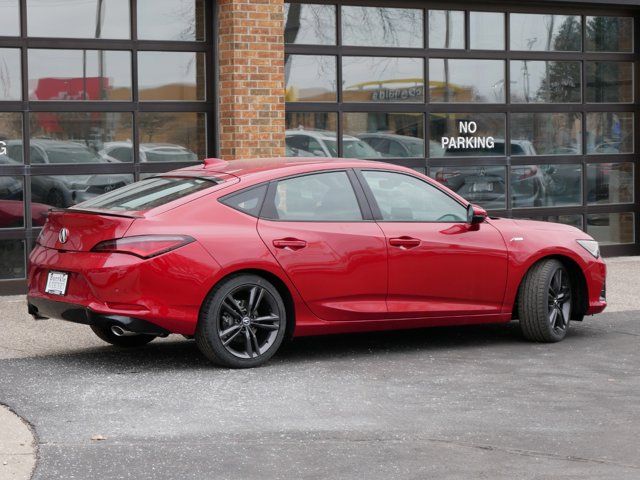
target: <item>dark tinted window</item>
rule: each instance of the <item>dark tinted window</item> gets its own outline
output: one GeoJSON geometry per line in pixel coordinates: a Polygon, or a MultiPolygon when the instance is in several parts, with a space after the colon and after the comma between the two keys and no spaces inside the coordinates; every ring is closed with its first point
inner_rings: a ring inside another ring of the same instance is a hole
{"type": "Polygon", "coordinates": [[[226,196],[220,200],[224,204],[230,207],[252,216],[258,216],[262,205],[263,199],[267,189],[267,185],[262,185],[260,186],[246,189],[234,194],[226,196]]]}
{"type": "Polygon", "coordinates": [[[380,171],[364,171],[363,175],[372,192],[384,221],[453,222],[466,222],[466,208],[443,192],[428,183],[406,174],[380,171]]]}
{"type": "Polygon", "coordinates": [[[215,179],[159,177],[156,177],[141,181],[105,194],[78,205],[78,209],[91,208],[125,211],[132,210],[147,210],[170,202],[188,195],[211,187],[220,182],[215,179]]]}
{"type": "Polygon", "coordinates": [[[277,183],[273,206],[269,209],[273,212],[272,216],[278,219],[288,221],[362,221],[362,216],[357,199],[346,172],[326,172],[328,173],[313,174],[282,180],[277,183]]]}

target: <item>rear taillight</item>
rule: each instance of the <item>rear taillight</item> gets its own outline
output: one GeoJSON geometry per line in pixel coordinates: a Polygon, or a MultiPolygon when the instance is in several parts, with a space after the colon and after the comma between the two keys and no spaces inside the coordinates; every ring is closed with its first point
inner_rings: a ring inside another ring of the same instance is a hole
{"type": "Polygon", "coordinates": [[[108,240],[100,242],[92,248],[92,252],[115,253],[121,253],[134,255],[144,259],[154,257],[169,252],[194,241],[193,237],[178,235],[141,235],[108,240]]]}

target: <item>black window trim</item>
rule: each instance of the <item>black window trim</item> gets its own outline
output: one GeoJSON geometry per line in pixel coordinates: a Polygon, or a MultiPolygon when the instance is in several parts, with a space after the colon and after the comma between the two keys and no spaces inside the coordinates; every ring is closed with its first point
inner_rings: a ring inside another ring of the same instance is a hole
{"type": "Polygon", "coordinates": [[[355,173],[352,168],[329,168],[290,175],[277,178],[270,181],[259,216],[260,220],[288,223],[353,223],[374,222],[374,216],[361,185],[357,178],[355,173]],[[285,220],[279,218],[275,209],[275,201],[276,189],[278,182],[294,178],[336,172],[345,172],[355,195],[362,218],[359,220],[285,220]]]}
{"type": "Polygon", "coordinates": [[[423,223],[427,224],[436,223],[443,223],[452,224],[465,223],[465,221],[435,221],[413,220],[384,220],[382,214],[374,195],[363,174],[363,172],[371,171],[376,172],[382,172],[403,175],[416,179],[430,186],[453,200],[464,208],[467,209],[471,202],[464,203],[439,186],[436,181],[432,182],[413,173],[387,168],[366,167],[354,169],[358,180],[366,194],[366,196],[373,214],[374,220],[378,223],[423,223]]]}

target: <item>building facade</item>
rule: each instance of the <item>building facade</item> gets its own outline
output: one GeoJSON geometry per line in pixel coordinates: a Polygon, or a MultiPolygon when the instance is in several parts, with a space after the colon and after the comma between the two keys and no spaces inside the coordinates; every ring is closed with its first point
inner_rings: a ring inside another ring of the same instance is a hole
{"type": "Polygon", "coordinates": [[[496,215],[562,222],[581,228],[600,241],[606,255],[640,253],[638,143],[635,127],[639,110],[637,33],[640,2],[482,2],[376,1],[178,0],[2,0],[0,10],[0,294],[24,290],[28,254],[51,207],[67,207],[136,180],[215,156],[230,160],[249,157],[303,156],[368,158],[405,165],[430,176],[496,215]]]}

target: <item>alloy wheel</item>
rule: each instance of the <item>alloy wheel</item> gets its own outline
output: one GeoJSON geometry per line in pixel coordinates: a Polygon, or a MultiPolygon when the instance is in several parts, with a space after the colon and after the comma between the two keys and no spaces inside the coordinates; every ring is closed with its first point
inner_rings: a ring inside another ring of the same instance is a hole
{"type": "Polygon", "coordinates": [[[247,359],[256,358],[268,351],[275,341],[281,326],[282,313],[275,299],[268,290],[258,285],[243,285],[236,288],[224,297],[217,320],[217,333],[224,348],[235,357],[247,359]]]}
{"type": "Polygon", "coordinates": [[[568,274],[563,268],[558,268],[552,276],[548,292],[548,317],[550,325],[555,332],[559,332],[566,329],[570,319],[571,303],[571,291],[568,274]]]}

